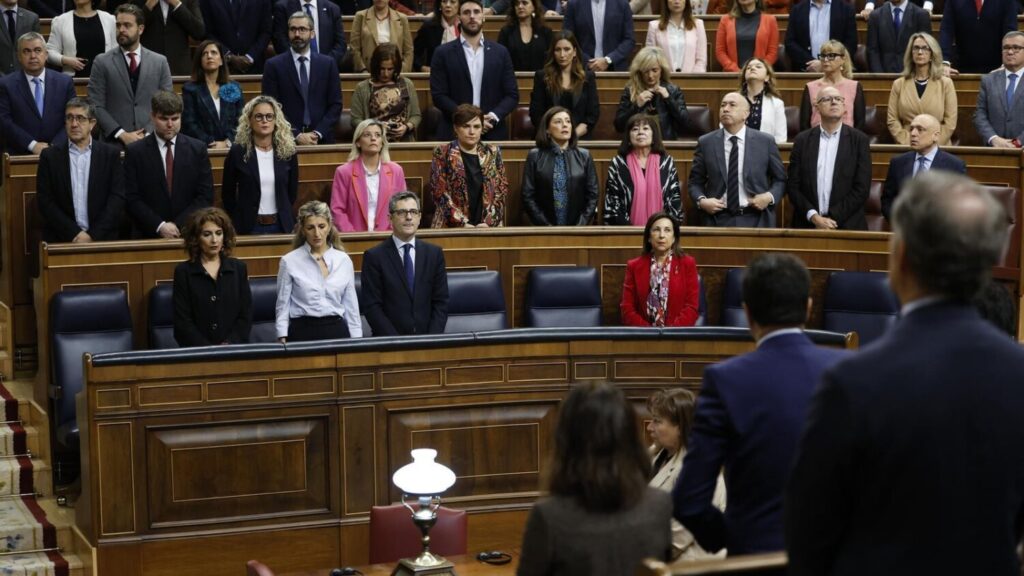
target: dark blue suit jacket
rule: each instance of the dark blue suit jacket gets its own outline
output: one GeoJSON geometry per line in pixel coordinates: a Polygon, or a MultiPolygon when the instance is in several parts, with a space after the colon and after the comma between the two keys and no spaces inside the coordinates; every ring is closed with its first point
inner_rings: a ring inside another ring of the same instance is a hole
{"type": "MultiPolygon", "coordinates": [[[[913,176],[913,165],[917,155],[913,150],[893,157],[890,160],[886,179],[883,188],[881,203],[882,212],[885,218],[889,220],[892,207],[901,188],[906,180],[913,176]]],[[[966,174],[966,166],[964,161],[951,154],[939,149],[930,167],[933,170],[943,170],[966,174]]]]}
{"type": "MultiPolygon", "coordinates": [[[[319,53],[333,57],[338,66],[346,51],[347,47],[341,19],[341,9],[335,4],[329,0],[317,0],[318,18],[318,27],[316,33],[319,53]]],[[[274,26],[273,39],[275,51],[279,54],[289,51],[290,46],[287,29],[287,19],[293,13],[303,11],[300,0],[280,0],[274,4],[273,15],[274,26]]]]}
{"type": "Polygon", "coordinates": [[[979,17],[974,0],[947,0],[943,8],[939,39],[944,58],[961,73],[987,73],[1001,66],[1002,60],[1001,54],[1002,38],[1006,32],[1017,30],[1017,2],[1013,0],[985,0],[979,17]]]}
{"type": "Polygon", "coordinates": [[[253,59],[253,65],[248,73],[256,73],[262,70],[264,61],[264,53],[271,39],[272,29],[272,9],[271,0],[200,0],[200,6],[208,38],[219,40],[226,48],[229,54],[247,55],[253,59]],[[234,8],[238,2],[242,3],[234,8]]]}
{"type": "MultiPolygon", "coordinates": [[[[608,71],[627,71],[635,44],[633,32],[633,15],[627,0],[606,0],[603,36],[604,56],[612,58],[612,64],[608,71]]],[[[584,64],[594,57],[596,43],[593,16],[590,0],[570,0],[565,13],[562,29],[572,31],[575,35],[583,53],[582,57],[584,64]]]]}
{"type": "MultiPolygon", "coordinates": [[[[440,141],[450,141],[454,139],[451,118],[456,106],[473,101],[473,91],[469,69],[461,42],[457,39],[437,47],[431,60],[430,85],[433,104],[443,113],[434,139],[440,141]]],[[[483,40],[485,55],[480,101],[480,107],[485,115],[493,111],[500,121],[493,129],[484,135],[484,140],[508,140],[508,131],[506,118],[518,105],[519,97],[517,84],[511,58],[506,48],[497,42],[483,40]]]]}
{"type": "Polygon", "coordinates": [[[788,572],[791,576],[854,575],[1018,576],[1021,572],[1016,551],[1024,521],[1024,402],[1024,348],[979,316],[972,306],[945,301],[909,312],[883,336],[827,371],[811,402],[786,491],[785,514],[788,572]]]}
{"type": "MultiPolygon", "coordinates": [[[[809,2],[798,2],[791,8],[785,41],[786,51],[791,60],[794,71],[804,71],[808,62],[817,58],[817,54],[812,54],[809,24],[809,2]]],[[[832,0],[830,11],[830,39],[838,40],[845,46],[849,53],[851,58],[856,54],[858,43],[854,8],[848,3],[842,0],[832,0]]]]}
{"type": "MultiPolygon", "coordinates": [[[[313,54],[310,50],[309,75],[309,100],[311,128],[320,134],[320,144],[333,143],[335,127],[341,114],[342,101],[338,68],[333,58],[320,54],[313,54]]],[[[303,122],[304,102],[301,93],[298,74],[291,50],[267,60],[262,80],[262,93],[276,98],[281,104],[286,117],[291,124],[294,135],[300,133],[303,122]]]]}
{"type": "MultiPolygon", "coordinates": [[[[235,144],[231,148],[225,161],[223,172],[222,201],[225,209],[231,217],[238,234],[250,234],[255,225],[261,198],[261,185],[259,167],[255,151],[245,160],[245,148],[235,144]]],[[[288,161],[274,157],[275,196],[278,212],[278,218],[284,233],[289,233],[293,230],[295,221],[292,209],[297,195],[298,177],[298,163],[296,153],[288,161]]]]}
{"type": "Polygon", "coordinates": [[[731,555],[783,550],[782,499],[785,484],[805,419],[807,405],[823,371],[845,356],[845,351],[818,347],[804,334],[783,334],[767,340],[755,351],[706,368],[682,471],[673,493],[675,518],[691,531],[704,550],[715,551],[725,547],[731,555]],[[718,474],[724,465],[728,504],[724,514],[711,504],[718,474]]]}
{"type": "Polygon", "coordinates": [[[75,95],[72,77],[50,70],[45,71],[43,115],[39,115],[32,89],[23,72],[19,70],[0,78],[0,121],[5,139],[5,150],[13,155],[28,154],[33,152],[27,148],[33,140],[50,144],[66,142],[65,121],[65,104],[75,95]]]}
{"type": "MultiPolygon", "coordinates": [[[[217,141],[229,140],[234,141],[240,115],[245,103],[242,98],[235,102],[227,102],[224,98],[220,98],[220,112],[218,113],[204,81],[199,83],[191,82],[185,83],[182,88],[182,96],[184,107],[182,117],[182,132],[207,144],[217,141]]],[[[242,90],[236,83],[232,82],[239,90],[240,95],[242,90]]]]}
{"type": "Polygon", "coordinates": [[[372,329],[374,336],[388,336],[414,334],[438,334],[444,332],[448,314],[448,302],[449,296],[445,258],[441,248],[418,239],[415,243],[414,290],[410,291],[406,283],[403,262],[391,236],[382,242],[364,253],[361,277],[361,309],[372,329]]]}
{"type": "Polygon", "coordinates": [[[128,210],[133,222],[133,238],[158,238],[157,229],[161,222],[174,222],[179,229],[183,229],[189,215],[197,209],[211,206],[213,202],[213,186],[211,166],[206,144],[179,133],[175,141],[173,189],[168,192],[164,166],[165,158],[153,133],[128,146],[125,152],[125,194],[128,210]]]}

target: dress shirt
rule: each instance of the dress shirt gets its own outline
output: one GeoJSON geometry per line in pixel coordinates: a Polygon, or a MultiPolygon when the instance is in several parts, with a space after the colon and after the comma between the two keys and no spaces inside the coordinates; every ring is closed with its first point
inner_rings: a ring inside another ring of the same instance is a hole
{"type": "Polygon", "coordinates": [[[256,156],[258,164],[258,168],[260,184],[260,198],[258,212],[259,215],[271,215],[279,213],[276,203],[276,179],[274,163],[275,150],[265,151],[255,148],[256,156]]]}
{"type": "Polygon", "coordinates": [[[378,160],[377,168],[372,172],[363,164],[366,182],[367,196],[367,208],[366,221],[370,232],[374,231],[379,193],[381,164],[378,160]]]}
{"type": "MultiPolygon", "coordinates": [[[[930,169],[938,150],[938,146],[933,146],[929,152],[923,155],[924,158],[926,158],[925,167],[926,170],[930,169]]],[[[916,176],[919,168],[919,160],[922,156],[919,154],[915,156],[914,160],[912,176],[916,176]]]]}
{"type": "Polygon", "coordinates": [[[785,335],[794,334],[799,334],[803,333],[803,329],[798,327],[791,328],[785,328],[772,331],[761,337],[762,338],[756,342],[756,347],[760,347],[764,343],[773,338],[785,335]]]}
{"type": "Polygon", "coordinates": [[[309,244],[304,244],[288,253],[281,259],[278,276],[278,291],[276,305],[276,330],[278,338],[287,337],[290,318],[339,316],[345,319],[351,338],[362,337],[362,326],[354,283],[354,268],[350,258],[346,253],[330,247],[322,257],[328,268],[327,278],[323,276],[319,265],[313,256],[309,244]]]}
{"type": "Polygon", "coordinates": [[[88,206],[88,183],[90,175],[92,144],[91,137],[84,150],[69,141],[69,158],[73,205],[76,223],[83,231],[89,231],[88,206]]]}
{"type": "Polygon", "coordinates": [[[681,72],[685,53],[685,30],[682,25],[677,25],[673,22],[669,21],[666,28],[669,52],[668,56],[674,72],[681,72]]]}
{"type": "Polygon", "coordinates": [[[603,58],[605,55],[603,43],[603,33],[605,22],[605,16],[606,0],[591,0],[592,18],[593,18],[595,38],[595,49],[594,58],[603,58]]]}
{"type": "MultiPolygon", "coordinates": [[[[822,213],[828,213],[832,184],[842,126],[842,123],[834,132],[829,133],[823,127],[820,131],[820,136],[817,163],[817,184],[818,206],[822,213]]],[[[808,221],[820,211],[812,208],[807,212],[806,217],[808,221]]]]}
{"type": "MultiPolygon", "coordinates": [[[[34,79],[38,78],[41,83],[40,85],[42,94],[42,98],[45,104],[45,95],[46,91],[45,82],[45,67],[40,73],[38,77],[25,73],[25,75],[34,103],[35,95],[35,88],[34,79]]],[[[38,142],[36,140],[32,140],[28,145],[28,152],[33,152],[35,146],[38,142]]]]}
{"type": "Polygon", "coordinates": [[[823,5],[819,6],[816,1],[810,0],[809,21],[809,28],[812,54],[812,58],[817,59],[822,45],[830,39],[830,22],[831,0],[824,0],[823,5]]]}
{"type": "Polygon", "coordinates": [[[311,69],[310,65],[311,61],[311,50],[308,46],[305,52],[299,53],[292,49],[290,49],[297,75],[301,78],[300,66],[304,65],[299,60],[300,57],[304,56],[307,60],[304,64],[306,67],[307,77],[311,80],[311,69]]]}
{"type": "MultiPolygon", "coordinates": [[[[932,0],[924,0],[922,7],[931,14],[934,6],[932,0]]],[[[902,16],[906,17],[906,4],[902,2],[900,4],[892,3],[891,2],[893,9],[898,8],[903,9],[902,16]]],[[[867,2],[865,5],[865,9],[871,11],[875,9],[875,2],[867,2]]]]}
{"type": "MultiPolygon", "coordinates": [[[[749,203],[743,176],[744,172],[744,166],[745,136],[747,128],[744,124],[735,135],[737,138],[737,145],[739,146],[738,159],[738,190],[739,208],[745,208],[749,203]]],[[[733,135],[723,128],[724,136],[724,149],[726,165],[728,165],[728,160],[731,152],[732,146],[730,139],[733,135]]],[[[728,177],[727,172],[724,176],[728,177]]]]}
{"type": "MultiPolygon", "coordinates": [[[[154,134],[157,140],[160,159],[160,163],[165,173],[165,180],[167,176],[166,167],[166,154],[168,146],[168,143],[158,135],[154,134]]],[[[172,155],[176,161],[177,160],[176,147],[178,135],[176,135],[170,147],[171,149],[172,155]]],[[[162,221],[156,229],[157,235],[166,221],[162,221]]],[[[168,193],[172,194],[173,190],[169,190],[168,193]]]]}
{"type": "Polygon", "coordinates": [[[473,94],[473,105],[479,107],[481,100],[482,80],[484,68],[484,63],[485,41],[481,33],[478,47],[475,51],[465,36],[460,36],[460,41],[463,47],[471,79],[473,94]]]}
{"type": "Polygon", "coordinates": [[[416,251],[416,245],[415,247],[416,238],[414,237],[408,242],[404,242],[393,235],[392,239],[397,250],[400,261],[404,262],[404,246],[407,244],[411,246],[410,253],[410,257],[413,263],[414,269],[415,271],[416,251]]]}

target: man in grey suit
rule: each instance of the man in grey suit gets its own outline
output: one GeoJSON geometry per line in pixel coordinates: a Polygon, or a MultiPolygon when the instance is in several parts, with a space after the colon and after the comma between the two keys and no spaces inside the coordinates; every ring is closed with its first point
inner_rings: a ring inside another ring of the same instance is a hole
{"type": "Polygon", "coordinates": [[[0,75],[8,74],[21,69],[17,56],[17,41],[24,33],[40,31],[40,24],[38,14],[18,6],[17,0],[0,0],[0,75]]]}
{"type": "Polygon", "coordinates": [[[977,100],[974,122],[977,131],[984,142],[993,147],[1008,148],[1020,148],[1024,137],[1024,100],[1019,89],[1024,61],[1024,32],[1012,31],[1004,35],[1002,42],[1002,67],[986,75],[982,79],[977,100]]]}
{"type": "Polygon", "coordinates": [[[95,105],[101,133],[110,140],[117,140],[126,146],[143,138],[152,128],[150,111],[152,98],[159,90],[172,91],[172,82],[169,67],[165,57],[141,46],[140,38],[144,28],[143,10],[134,4],[123,4],[116,9],[117,42],[119,46],[98,56],[93,65],[88,88],[89,99],[95,105]]]}
{"type": "Polygon", "coordinates": [[[873,73],[901,73],[904,66],[904,55],[911,35],[919,32],[931,34],[930,16],[927,11],[907,0],[889,0],[880,8],[871,12],[868,21],[867,43],[866,47],[869,71],[873,73]]]}
{"type": "Polygon", "coordinates": [[[701,137],[698,142],[689,179],[689,194],[699,210],[703,224],[707,226],[775,227],[775,209],[785,190],[787,176],[776,143],[771,135],[752,129],[747,129],[745,122],[749,114],[749,105],[745,97],[736,92],[730,92],[722,98],[719,117],[723,127],[701,137]]]}

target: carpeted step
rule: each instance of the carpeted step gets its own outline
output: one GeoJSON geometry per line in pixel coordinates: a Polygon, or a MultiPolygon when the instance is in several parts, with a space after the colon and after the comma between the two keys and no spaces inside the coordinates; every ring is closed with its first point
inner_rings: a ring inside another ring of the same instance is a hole
{"type": "Polygon", "coordinates": [[[0,498],[0,552],[32,551],[57,547],[57,531],[55,526],[46,519],[46,514],[33,496],[21,498],[0,498]]]}

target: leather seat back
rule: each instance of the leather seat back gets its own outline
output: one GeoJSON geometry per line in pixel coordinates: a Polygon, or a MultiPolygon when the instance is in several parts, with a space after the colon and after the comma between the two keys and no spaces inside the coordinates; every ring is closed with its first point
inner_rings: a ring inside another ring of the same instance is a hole
{"type": "Polygon", "coordinates": [[[500,275],[497,271],[466,271],[448,273],[449,299],[449,310],[445,333],[472,332],[507,329],[507,315],[500,275]]]}
{"type": "Polygon", "coordinates": [[[749,327],[745,312],[742,307],[742,284],[743,268],[732,268],[726,273],[722,295],[722,305],[720,321],[721,326],[736,327],[749,327]]]}
{"type": "Polygon", "coordinates": [[[250,277],[249,282],[252,299],[252,322],[250,332],[250,343],[273,343],[277,342],[276,331],[276,306],[277,290],[276,277],[250,277]]]}
{"type": "Polygon", "coordinates": [[[591,267],[539,267],[531,270],[528,275],[525,308],[525,327],[586,327],[601,326],[602,305],[599,280],[597,270],[591,267]]]}
{"type": "Polygon", "coordinates": [[[895,296],[889,287],[887,274],[880,272],[837,271],[830,274],[827,282],[824,299],[822,329],[839,333],[858,332],[860,347],[880,337],[896,320],[898,312],[898,303],[895,296]]]}
{"type": "Polygon", "coordinates": [[[178,344],[174,337],[174,331],[173,318],[174,314],[173,297],[173,283],[164,282],[158,284],[150,290],[147,309],[148,325],[148,340],[150,349],[162,349],[179,348],[178,344]]]}

